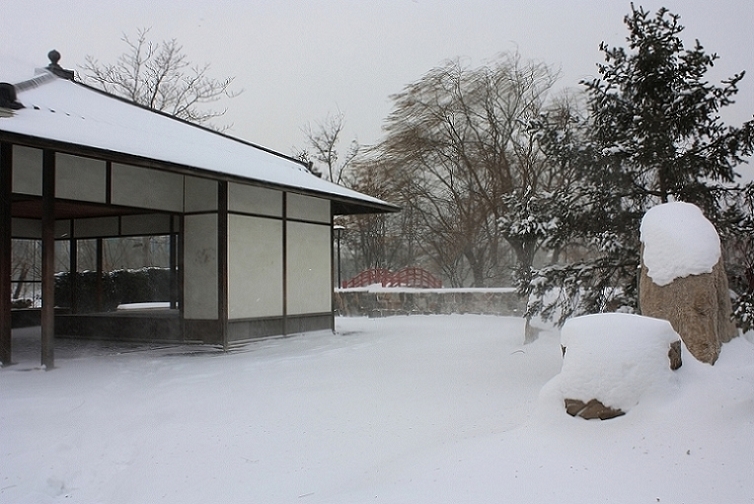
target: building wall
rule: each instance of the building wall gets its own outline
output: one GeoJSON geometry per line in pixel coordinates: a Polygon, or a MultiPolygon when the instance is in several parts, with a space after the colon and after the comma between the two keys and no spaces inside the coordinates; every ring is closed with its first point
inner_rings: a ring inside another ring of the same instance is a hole
{"type": "Polygon", "coordinates": [[[332,290],[330,232],[330,226],[292,221],[288,223],[287,258],[288,273],[286,277],[288,297],[288,314],[295,315],[330,312],[332,305],[332,290]]]}
{"type": "Polygon", "coordinates": [[[105,161],[60,153],[56,153],[56,196],[60,198],[99,203],[107,203],[107,165],[105,161]]]}
{"type": "Polygon", "coordinates": [[[240,319],[283,316],[283,221],[279,219],[230,214],[228,230],[228,273],[229,319],[240,319]]]}
{"type": "Polygon", "coordinates": [[[183,260],[184,274],[184,303],[183,310],[185,319],[214,320],[219,318],[218,295],[218,216],[215,212],[205,214],[185,215],[184,220],[183,244],[184,248],[183,260]]]}
{"type": "Polygon", "coordinates": [[[273,332],[288,332],[301,324],[292,324],[292,318],[319,316],[331,313],[332,305],[331,213],[329,200],[268,189],[231,183],[229,187],[228,246],[228,290],[229,320],[237,322],[258,320],[257,324],[231,325],[231,339],[244,339],[273,332]],[[289,322],[288,326],[279,324],[284,317],[289,322]]]}
{"type": "MultiPolygon", "coordinates": [[[[174,233],[182,229],[181,241],[183,277],[183,317],[192,322],[192,337],[206,331],[222,331],[221,316],[225,309],[239,339],[305,328],[327,327],[332,308],[332,227],[331,202],[326,199],[234,182],[227,182],[227,199],[220,204],[219,182],[210,179],[58,152],[55,156],[55,197],[71,201],[116,205],[146,210],[147,214],[59,220],[56,224],[56,238],[80,239],[174,233]],[[225,292],[223,261],[227,261],[227,300],[223,297],[225,292]],[[227,257],[220,257],[224,252],[227,231],[227,257]],[[225,203],[227,207],[227,229],[225,223],[225,203]]],[[[15,145],[13,149],[13,193],[41,196],[43,150],[15,145]]],[[[13,219],[13,234],[18,237],[37,238],[42,235],[39,222],[31,219],[13,219]]]]}
{"type": "Polygon", "coordinates": [[[287,266],[287,314],[292,315],[326,313],[332,311],[332,247],[331,236],[332,222],[330,201],[323,199],[293,193],[289,193],[286,198],[287,234],[286,246],[287,266]]]}

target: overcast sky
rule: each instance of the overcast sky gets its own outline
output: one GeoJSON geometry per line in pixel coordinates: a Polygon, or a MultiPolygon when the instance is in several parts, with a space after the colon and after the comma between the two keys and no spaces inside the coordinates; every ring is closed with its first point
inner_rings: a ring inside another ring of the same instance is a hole
{"type": "MultiPolygon", "coordinates": [[[[624,45],[627,32],[622,18],[631,10],[629,0],[467,0],[461,1],[421,0],[192,0],[188,1],[140,0],[3,0],[0,53],[44,67],[48,50],[55,48],[62,53],[61,66],[77,70],[89,54],[104,62],[113,62],[126,46],[119,40],[124,32],[133,35],[138,27],[150,27],[153,40],[176,38],[194,63],[209,63],[215,77],[236,76],[234,89],[244,93],[224,104],[229,108],[225,121],[235,124],[228,133],[287,154],[304,145],[303,126],[323,120],[329,114],[344,113],[347,139],[370,145],[380,139],[382,122],[391,110],[390,96],[449,58],[462,57],[477,65],[504,51],[518,51],[524,59],[539,60],[561,70],[560,87],[577,86],[580,79],[596,75],[596,64],[602,59],[598,44],[624,45]]],[[[733,111],[724,117],[736,126],[754,115],[754,0],[647,0],[635,2],[653,13],[663,5],[680,16],[688,46],[698,38],[708,51],[721,55],[712,77],[716,82],[744,69],[748,71],[733,111]]]]}

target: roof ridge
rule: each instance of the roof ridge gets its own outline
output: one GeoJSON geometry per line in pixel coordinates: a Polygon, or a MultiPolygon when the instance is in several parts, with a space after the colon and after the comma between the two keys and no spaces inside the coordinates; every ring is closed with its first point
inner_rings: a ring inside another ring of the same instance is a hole
{"type": "Polygon", "coordinates": [[[37,69],[38,71],[42,71],[38,75],[30,79],[14,84],[13,85],[17,92],[21,92],[38,87],[44,84],[52,81],[59,78],[50,71],[46,69],[37,69]]]}

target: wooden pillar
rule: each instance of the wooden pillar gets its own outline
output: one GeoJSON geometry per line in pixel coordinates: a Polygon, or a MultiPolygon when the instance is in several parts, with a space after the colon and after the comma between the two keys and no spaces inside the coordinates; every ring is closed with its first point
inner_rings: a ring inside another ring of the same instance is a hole
{"type": "Polygon", "coordinates": [[[218,243],[217,252],[218,274],[218,320],[221,333],[221,338],[224,352],[228,350],[228,321],[229,317],[228,294],[228,181],[221,181],[218,185],[218,243]]]}
{"type": "Polygon", "coordinates": [[[335,278],[335,261],[333,261],[334,247],[334,238],[337,239],[337,282],[331,293],[331,330],[335,330],[336,289],[340,287],[340,237],[341,229],[335,229],[333,216],[331,209],[330,226],[330,254],[331,266],[330,277],[331,279],[335,278]]]}
{"type": "Polygon", "coordinates": [[[11,200],[12,190],[12,145],[3,141],[0,145],[0,364],[5,365],[10,365],[12,356],[11,333],[11,293],[12,289],[11,278],[12,216],[11,200]]]}
{"type": "Polygon", "coordinates": [[[184,253],[185,249],[184,236],[184,216],[181,215],[177,217],[178,228],[176,258],[177,273],[176,284],[176,297],[178,305],[179,315],[179,323],[180,339],[185,342],[186,338],[185,309],[184,295],[184,280],[185,262],[184,253]]]}
{"type": "MultiPolygon", "coordinates": [[[[179,307],[181,321],[184,320],[185,305],[184,298],[185,294],[184,291],[185,251],[184,231],[185,231],[184,217],[182,214],[178,219],[177,252],[176,250],[177,260],[177,286],[176,284],[177,291],[178,309],[179,307]]],[[[185,333],[182,325],[182,334],[185,339],[185,333]]]]}
{"type": "Polygon", "coordinates": [[[47,149],[43,152],[42,224],[42,298],[41,321],[41,363],[48,370],[54,368],[55,294],[55,152],[47,149]]]}
{"type": "MultiPolygon", "coordinates": [[[[78,313],[78,285],[79,285],[77,272],[78,266],[77,241],[75,238],[71,237],[69,241],[69,256],[70,260],[69,265],[69,274],[71,299],[70,300],[70,310],[73,314],[78,313]]],[[[71,232],[73,229],[73,223],[71,220],[71,232]]]]}
{"type": "Polygon", "coordinates": [[[169,269],[170,273],[169,278],[169,283],[170,309],[175,309],[177,306],[178,288],[177,273],[177,237],[174,225],[176,217],[172,215],[170,217],[169,254],[169,269]]]}
{"type": "Polygon", "coordinates": [[[287,192],[283,192],[282,195],[282,228],[282,254],[283,274],[282,283],[283,300],[282,307],[283,311],[282,322],[282,327],[283,335],[288,335],[288,287],[287,283],[288,273],[287,235],[287,192]]]}
{"type": "Polygon", "coordinates": [[[96,238],[96,251],[95,249],[96,257],[96,277],[95,282],[96,312],[103,312],[104,301],[103,286],[104,281],[103,274],[103,265],[104,255],[103,238],[96,238]]]}

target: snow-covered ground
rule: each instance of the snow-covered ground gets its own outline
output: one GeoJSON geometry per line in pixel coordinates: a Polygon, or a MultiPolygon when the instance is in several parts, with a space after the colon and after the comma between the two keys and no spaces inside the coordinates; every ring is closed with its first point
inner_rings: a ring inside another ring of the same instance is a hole
{"type": "Polygon", "coordinates": [[[661,392],[643,399],[624,416],[604,422],[569,417],[549,381],[559,373],[562,363],[559,332],[545,329],[535,343],[523,346],[523,323],[520,319],[490,316],[458,315],[337,319],[337,335],[326,332],[256,342],[227,355],[205,347],[177,346],[150,348],[97,343],[85,348],[60,340],[56,355],[57,369],[46,373],[38,369],[37,328],[14,331],[16,365],[0,369],[0,503],[134,503],[157,502],[186,503],[366,503],[741,503],[754,502],[754,345],[743,337],[725,345],[716,366],[702,365],[684,352],[684,365],[661,392]]]}

